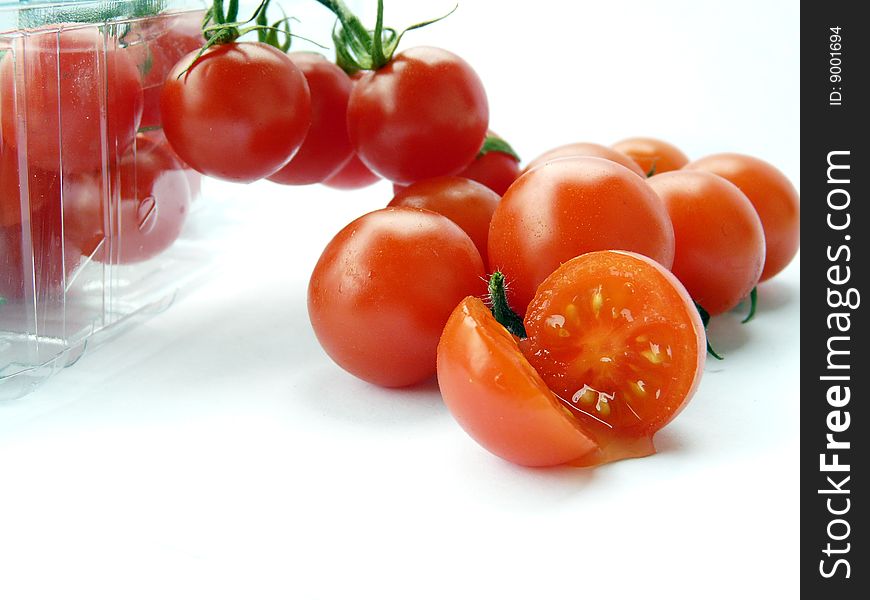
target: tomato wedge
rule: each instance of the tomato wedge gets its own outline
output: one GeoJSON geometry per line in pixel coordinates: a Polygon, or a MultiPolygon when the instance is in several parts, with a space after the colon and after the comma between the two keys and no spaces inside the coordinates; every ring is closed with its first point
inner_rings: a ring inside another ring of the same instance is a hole
{"type": "Polygon", "coordinates": [[[468,298],[456,308],[445,329],[438,348],[438,378],[444,401],[462,427],[485,448],[507,460],[525,466],[575,465],[586,466],[654,453],[653,436],[684,407],[697,389],[705,359],[705,338],[700,316],[687,292],[671,273],[649,258],[629,252],[599,250],[567,261],[540,285],[524,320],[527,337],[519,342],[497,323],[480,301],[468,298]]]}

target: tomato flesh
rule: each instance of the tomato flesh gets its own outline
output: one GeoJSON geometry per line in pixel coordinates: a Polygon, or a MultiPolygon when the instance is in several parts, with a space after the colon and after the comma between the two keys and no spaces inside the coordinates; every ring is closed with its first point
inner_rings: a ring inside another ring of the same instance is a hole
{"type": "Polygon", "coordinates": [[[523,345],[524,352],[551,390],[589,425],[598,430],[605,428],[629,437],[648,436],[672,419],[694,387],[703,357],[703,325],[684,288],[665,270],[651,260],[627,253],[607,252],[581,256],[565,264],[544,282],[530,306],[525,321],[528,336],[523,345]]]}
{"type": "Polygon", "coordinates": [[[626,458],[645,456],[654,453],[653,435],[684,407],[698,386],[706,354],[703,325],[689,295],[676,278],[655,261],[637,254],[613,251],[592,252],[566,262],[541,284],[524,321],[528,337],[519,342],[494,320],[480,300],[466,299],[451,315],[438,346],[438,378],[444,401],[460,425],[488,451],[517,464],[529,466],[573,465],[590,466],[626,458]]]}

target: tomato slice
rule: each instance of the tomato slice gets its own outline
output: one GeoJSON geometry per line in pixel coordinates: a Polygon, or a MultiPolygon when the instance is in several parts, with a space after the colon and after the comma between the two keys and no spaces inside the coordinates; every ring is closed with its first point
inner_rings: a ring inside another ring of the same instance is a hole
{"type": "Polygon", "coordinates": [[[653,435],[686,405],[698,386],[707,350],[701,318],[686,290],[663,266],[646,257],[629,252],[602,251],[589,253],[566,262],[541,284],[525,318],[526,338],[519,342],[498,322],[480,300],[467,297],[452,313],[438,346],[438,379],[444,401],[460,425],[485,448],[508,461],[527,466],[573,465],[587,466],[654,453],[653,435]]]}
{"type": "Polygon", "coordinates": [[[470,436],[494,454],[516,464],[527,466],[549,466],[563,464],[579,459],[596,450],[596,445],[548,388],[520,350],[515,339],[494,318],[482,301],[473,297],[466,297],[450,316],[439,343],[437,357],[438,382],[445,402],[454,417],[470,436]]]}
{"type": "Polygon", "coordinates": [[[567,262],[542,283],[530,306],[525,321],[528,337],[520,347],[552,391],[577,416],[600,443],[606,446],[615,438],[647,440],[679,412],[697,387],[705,357],[704,330],[698,312],[685,289],[670,272],[651,259],[632,253],[608,251],[587,254],[567,262]]]}

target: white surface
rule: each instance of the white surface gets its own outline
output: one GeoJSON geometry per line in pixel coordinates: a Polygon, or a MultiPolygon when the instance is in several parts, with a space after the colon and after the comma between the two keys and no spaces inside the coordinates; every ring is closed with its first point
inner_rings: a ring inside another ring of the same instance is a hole
{"type": "MultiPolygon", "coordinates": [[[[335,367],[317,346],[304,309],[307,277],[325,242],[349,220],[389,201],[386,183],[355,193],[263,185],[212,187],[213,196],[236,194],[251,210],[244,240],[216,276],[171,309],[87,356],[24,399],[0,404],[0,598],[499,598],[627,597],[668,598],[796,597],[798,588],[799,262],[761,289],[760,313],[752,324],[740,327],[738,313],[714,320],[711,334],[727,361],[711,362],[692,404],[657,437],[660,454],[590,470],[517,468],[485,453],[457,427],[442,405],[434,383],[403,391],[384,391],[356,380],[335,367]]],[[[466,0],[446,22],[407,36],[405,44],[444,44],[471,62],[485,80],[492,108],[491,124],[528,159],[550,147],[573,141],[611,142],[636,133],[665,137],[696,157],[716,151],[742,151],[768,159],[799,184],[798,3],[595,2],[566,2],[503,3],[500,23],[483,24],[496,3],[466,0]]],[[[387,2],[388,20],[402,26],[451,8],[441,0],[427,3],[387,2]]]]}

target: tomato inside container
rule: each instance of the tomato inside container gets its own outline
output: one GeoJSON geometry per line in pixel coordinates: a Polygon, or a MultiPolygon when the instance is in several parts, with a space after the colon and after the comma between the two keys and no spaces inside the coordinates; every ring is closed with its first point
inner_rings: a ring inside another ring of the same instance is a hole
{"type": "Polygon", "coordinates": [[[157,97],[165,75],[180,57],[201,44],[202,4],[182,0],[109,2],[32,3],[0,6],[0,399],[21,396],[60,368],[74,362],[85,349],[103,341],[127,325],[168,306],[183,288],[213,262],[217,238],[203,233],[218,228],[200,225],[222,219],[215,209],[195,200],[200,194],[200,178],[177,158],[162,135],[157,97]]]}

